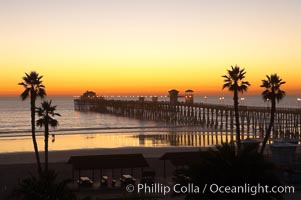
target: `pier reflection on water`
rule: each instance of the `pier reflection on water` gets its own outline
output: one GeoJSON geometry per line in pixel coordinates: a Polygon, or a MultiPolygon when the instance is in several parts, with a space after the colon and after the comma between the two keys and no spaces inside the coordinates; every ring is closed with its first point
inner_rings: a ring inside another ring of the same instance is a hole
{"type": "Polygon", "coordinates": [[[225,142],[229,142],[235,140],[235,136],[222,132],[212,131],[208,131],[204,132],[172,132],[164,134],[141,134],[133,136],[133,138],[135,138],[139,139],[139,145],[142,146],[192,146],[196,147],[199,146],[201,147],[210,146],[223,143],[225,142]]]}

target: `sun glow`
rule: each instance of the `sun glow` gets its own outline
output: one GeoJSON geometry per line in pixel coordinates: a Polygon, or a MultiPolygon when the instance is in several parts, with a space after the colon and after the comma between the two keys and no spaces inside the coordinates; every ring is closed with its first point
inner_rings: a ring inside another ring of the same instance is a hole
{"type": "Polygon", "coordinates": [[[0,8],[0,22],[2,26],[0,53],[1,57],[0,61],[3,82],[0,86],[0,95],[18,95],[23,90],[17,84],[25,72],[35,70],[44,76],[44,82],[49,95],[78,95],[87,90],[92,90],[104,95],[143,94],[155,94],[162,95],[172,88],[182,91],[193,89],[198,95],[220,94],[223,79],[221,77],[231,65],[238,65],[247,71],[246,78],[252,85],[249,90],[249,94],[258,94],[260,89],[259,85],[266,74],[277,73],[287,82],[284,88],[289,93],[299,94],[301,86],[300,77],[301,52],[300,48],[301,43],[300,2],[291,0],[287,1],[275,1],[271,4],[257,0],[238,4],[235,0],[225,2],[220,0],[182,1],[134,1],[130,0],[102,1],[87,1],[79,0],[72,3],[68,0],[56,1],[42,1],[32,0],[25,4],[22,0],[2,2],[0,8]]]}

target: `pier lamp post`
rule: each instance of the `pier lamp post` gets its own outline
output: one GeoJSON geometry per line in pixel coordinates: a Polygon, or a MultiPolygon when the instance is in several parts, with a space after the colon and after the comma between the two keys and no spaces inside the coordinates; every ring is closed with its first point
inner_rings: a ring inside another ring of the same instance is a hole
{"type": "Polygon", "coordinates": [[[267,103],[267,107],[269,108],[269,104],[270,100],[269,98],[266,99],[267,103]]]}
{"type": "Polygon", "coordinates": [[[205,96],[204,97],[204,103],[207,103],[207,98],[209,97],[205,96]]]}
{"type": "Polygon", "coordinates": [[[300,107],[301,98],[297,98],[298,106],[299,109],[300,107]]]}
{"type": "Polygon", "coordinates": [[[241,102],[241,105],[244,105],[245,98],[243,97],[240,98],[241,102]]]}
{"type": "Polygon", "coordinates": [[[221,97],[219,98],[220,104],[224,103],[224,97],[221,97]]]}

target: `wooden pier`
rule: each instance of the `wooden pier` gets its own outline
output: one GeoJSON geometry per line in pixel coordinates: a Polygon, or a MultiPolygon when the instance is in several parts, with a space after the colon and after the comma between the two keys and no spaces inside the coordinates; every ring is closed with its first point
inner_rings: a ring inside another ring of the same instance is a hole
{"type": "MultiPolygon", "coordinates": [[[[114,100],[109,100],[101,98],[95,98],[91,99],[75,99],[74,102],[75,110],[80,111],[92,111],[101,113],[105,113],[121,116],[146,120],[160,121],[176,125],[198,126],[220,131],[232,135],[235,131],[235,127],[234,110],[233,106],[227,105],[219,105],[203,103],[174,103],[159,101],[146,101],[142,100],[138,101],[114,100]]],[[[262,138],[268,125],[270,118],[270,109],[267,107],[239,106],[241,131],[242,138],[262,138]]],[[[272,136],[273,139],[284,138],[291,138],[300,139],[301,127],[301,109],[293,108],[277,108],[272,136]]]]}

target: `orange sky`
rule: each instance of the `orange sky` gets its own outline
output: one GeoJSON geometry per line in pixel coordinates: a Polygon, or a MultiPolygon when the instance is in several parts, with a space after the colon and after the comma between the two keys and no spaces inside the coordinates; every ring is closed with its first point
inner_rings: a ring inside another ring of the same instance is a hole
{"type": "Polygon", "coordinates": [[[221,94],[222,76],[231,65],[237,64],[247,70],[246,78],[252,85],[248,94],[258,94],[261,90],[259,86],[266,74],[277,73],[287,82],[284,88],[288,94],[297,95],[301,93],[301,73],[299,69],[301,65],[301,24],[300,1],[292,0],[241,1],[235,0],[224,1],[220,0],[167,0],[163,1],[155,0],[144,0],[140,1],[126,0],[99,1],[91,0],[59,0],[47,1],[30,0],[25,2],[21,0],[5,0],[0,2],[0,21],[1,25],[0,50],[1,81],[0,88],[0,95],[4,96],[19,95],[23,90],[18,84],[25,72],[35,70],[44,76],[44,81],[48,95],[78,95],[87,90],[92,90],[101,95],[137,95],[148,94],[153,95],[166,94],[168,90],[174,88],[183,91],[187,89],[192,89],[199,94],[221,94]]]}

